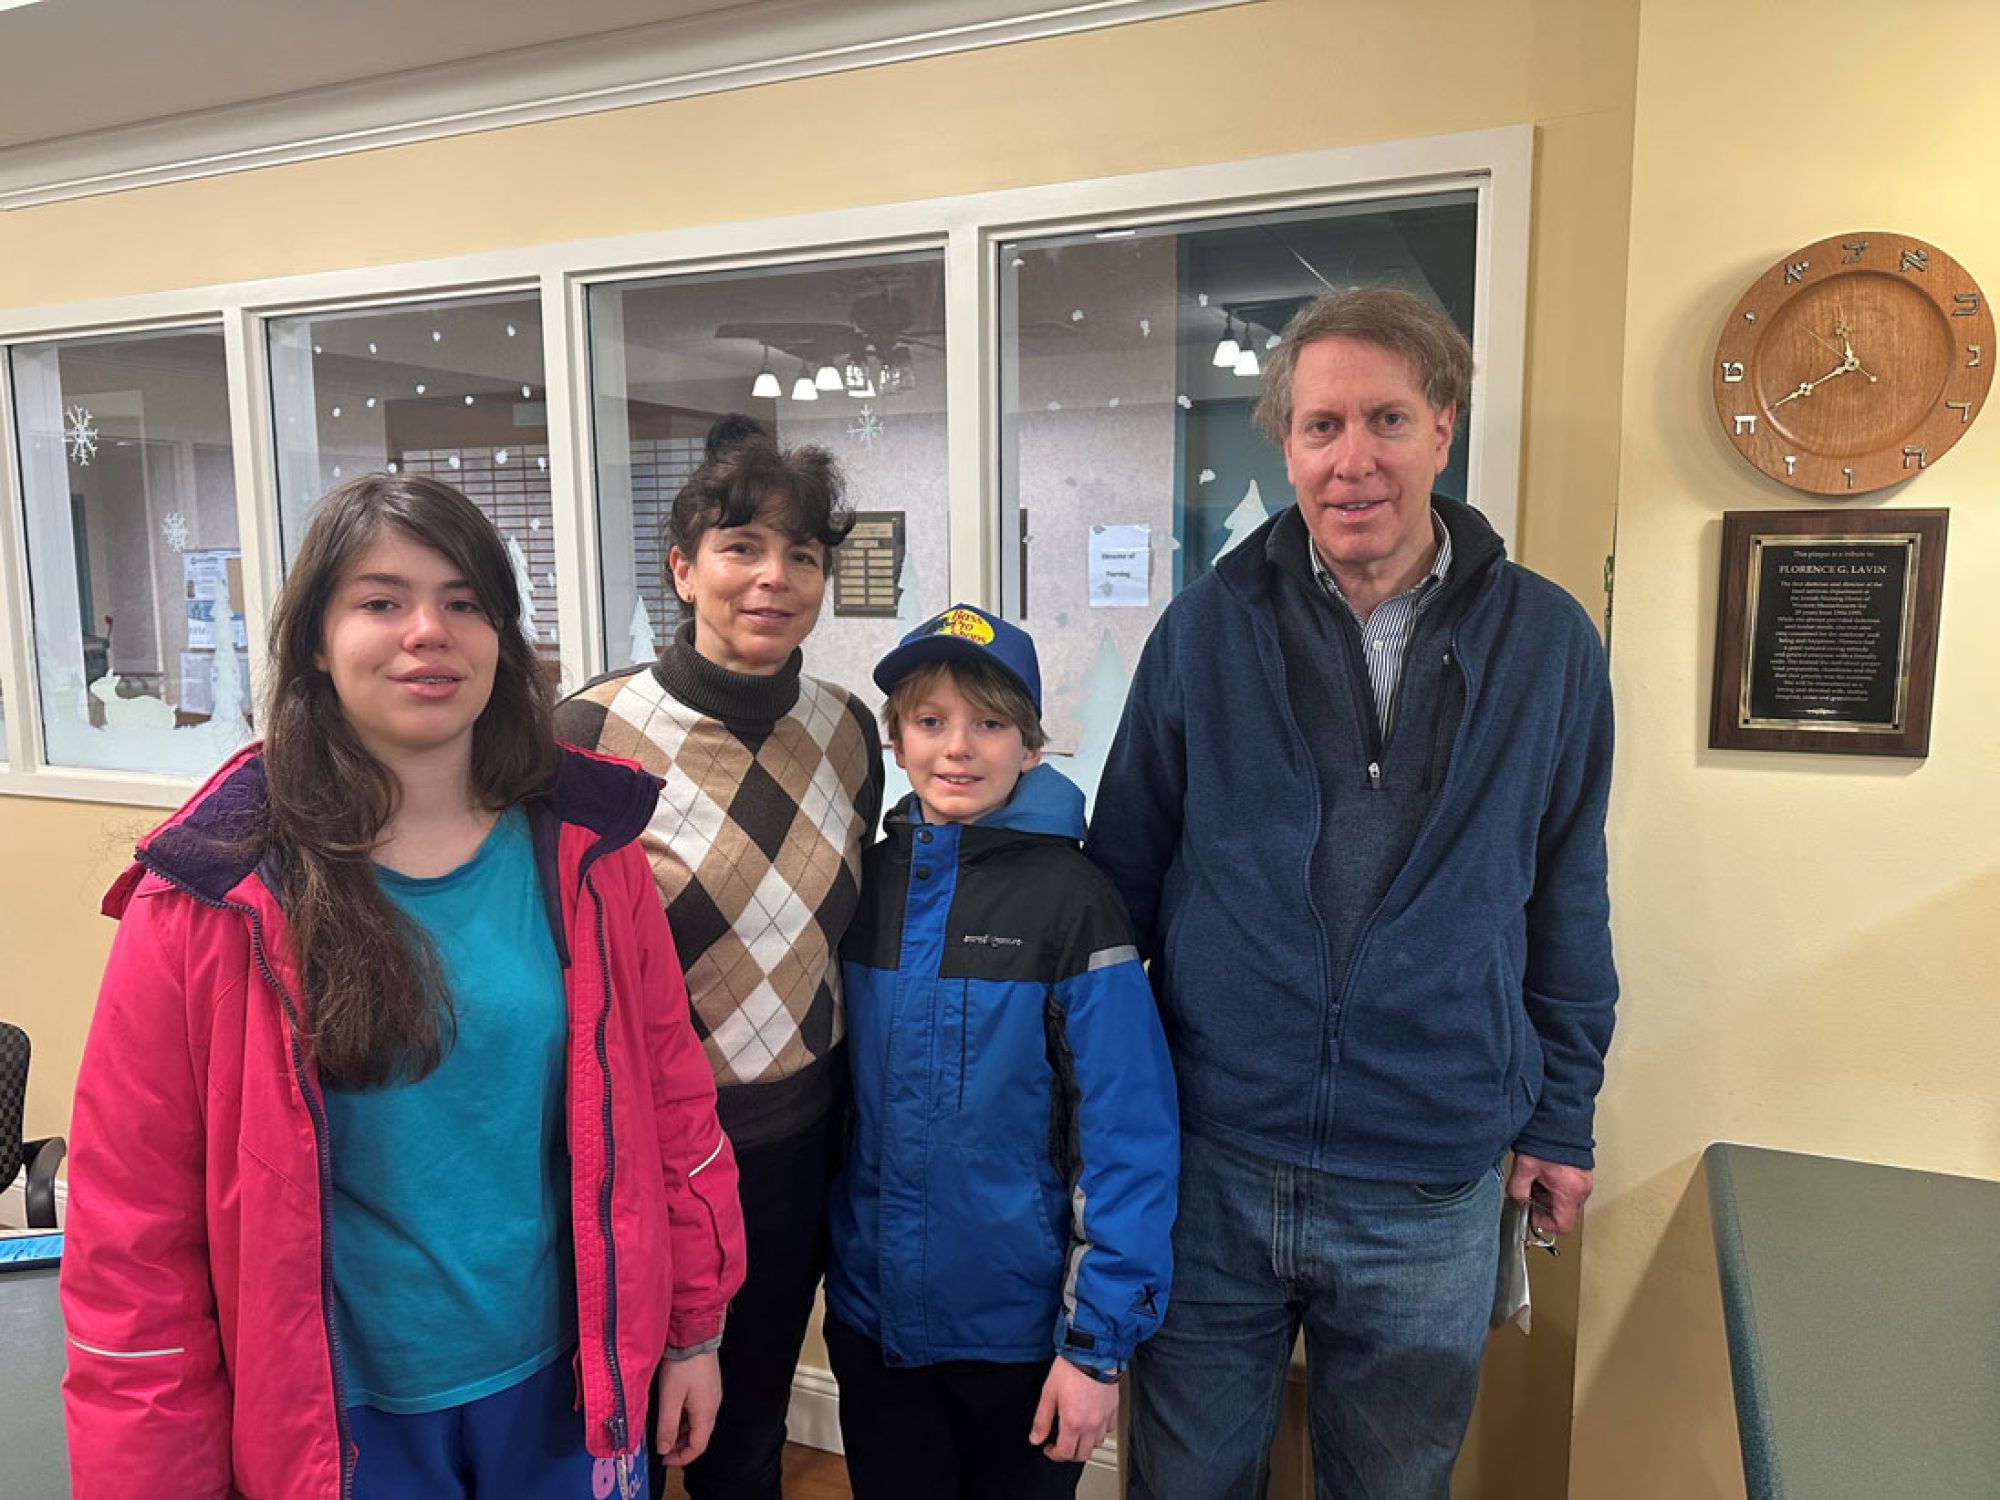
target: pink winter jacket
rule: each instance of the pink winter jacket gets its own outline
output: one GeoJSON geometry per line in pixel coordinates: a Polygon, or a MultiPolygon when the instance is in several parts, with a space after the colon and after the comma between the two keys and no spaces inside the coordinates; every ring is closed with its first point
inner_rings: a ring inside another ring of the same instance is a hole
{"type": "MultiPolygon", "coordinates": [[[[188,804],[145,839],[104,905],[120,922],[81,1065],[71,1131],[67,1236],[59,1290],[70,1345],[63,1394],[75,1497],[245,1497],[262,1500],[347,1496],[352,1472],[327,1240],[329,1167],[323,1098],[312,1062],[294,1036],[299,989],[269,853],[243,841],[264,801],[264,765],[254,746],[228,762],[188,804]]],[[[592,1454],[629,1451],[644,1433],[652,1376],[663,1352],[713,1339],[745,1270],[734,1156],[716,1121],[712,1072],[691,1026],[684,983],[652,874],[635,839],[654,809],[657,783],[634,766],[565,747],[548,794],[526,804],[544,892],[564,969],[569,1023],[567,1102],[584,1431],[592,1454]]]]}

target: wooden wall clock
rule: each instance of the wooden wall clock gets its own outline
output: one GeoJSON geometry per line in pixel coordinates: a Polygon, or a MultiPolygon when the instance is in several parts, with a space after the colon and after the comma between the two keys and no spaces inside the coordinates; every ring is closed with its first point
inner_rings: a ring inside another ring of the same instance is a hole
{"type": "Polygon", "coordinates": [[[1834,236],[1803,247],[1775,264],[1751,285],[1731,312],[1718,344],[1712,374],[1717,414],[1730,445],[1765,474],[1795,489],[1830,496],[1863,495],[1927,469],[1963,436],[1985,405],[1997,356],[1992,311],[1972,275],[1940,249],[1909,235],[1871,231],[1834,236]]]}

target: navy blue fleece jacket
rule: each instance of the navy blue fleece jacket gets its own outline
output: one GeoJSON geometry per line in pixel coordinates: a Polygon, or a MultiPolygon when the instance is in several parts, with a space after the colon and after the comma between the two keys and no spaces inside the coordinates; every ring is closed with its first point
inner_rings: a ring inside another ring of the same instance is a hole
{"type": "MultiPolygon", "coordinates": [[[[1432,1182],[1466,1180],[1513,1148],[1573,1166],[1593,1164],[1592,1120],[1618,992],[1609,939],[1604,822],[1612,759],[1612,710],[1603,648],[1585,612],[1560,588],[1506,560],[1489,526],[1472,508],[1434,496],[1456,555],[1440,648],[1463,693],[1446,765],[1409,852],[1342,958],[1312,876],[1327,814],[1280,645],[1275,592],[1288,583],[1269,544],[1293,512],[1274,518],[1172,603],[1147,644],[1101,781],[1087,850],[1124,896],[1158,995],[1179,1082],[1184,1127],[1295,1164],[1364,1177],[1432,1182]]],[[[1357,788],[1368,785],[1370,750],[1358,737],[1347,747],[1357,788]]]]}

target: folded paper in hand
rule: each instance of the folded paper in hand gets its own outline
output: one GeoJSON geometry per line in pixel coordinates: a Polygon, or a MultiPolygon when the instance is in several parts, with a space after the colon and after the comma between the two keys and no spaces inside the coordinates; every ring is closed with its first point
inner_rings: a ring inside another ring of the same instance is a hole
{"type": "Polygon", "coordinates": [[[1494,1295],[1489,1327],[1496,1330],[1507,1323],[1514,1323],[1525,1333],[1531,1332],[1531,1305],[1525,1253],[1528,1230],[1528,1203],[1506,1199],[1500,1220],[1498,1239],[1498,1261],[1494,1295]]]}

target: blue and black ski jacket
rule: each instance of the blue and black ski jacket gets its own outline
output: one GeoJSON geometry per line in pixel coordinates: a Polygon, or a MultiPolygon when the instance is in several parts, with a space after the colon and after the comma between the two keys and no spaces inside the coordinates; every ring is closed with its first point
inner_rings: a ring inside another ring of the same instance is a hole
{"type": "Polygon", "coordinates": [[[886,837],[866,854],[861,902],[842,949],[854,1098],[853,1146],[833,1193],[827,1303],[834,1316],[882,1347],[886,1364],[908,1366],[963,1359],[1021,1363],[1060,1355],[1099,1373],[1119,1368],[1157,1327],[1167,1301],[1178,1172],[1178,1123],[1174,1084],[1156,1007],[1116,890],[1082,855],[1083,795],[1055,769],[1031,769],[1006,805],[975,825],[926,824],[913,795],[890,812],[886,837]]]}

